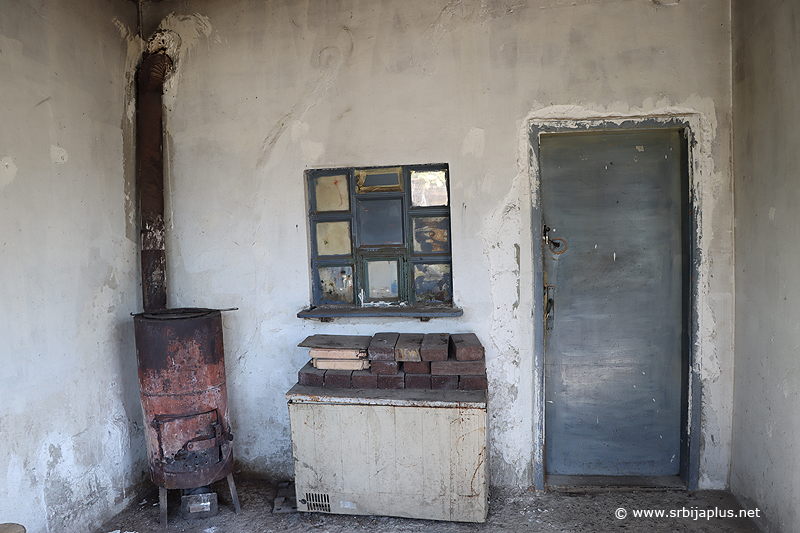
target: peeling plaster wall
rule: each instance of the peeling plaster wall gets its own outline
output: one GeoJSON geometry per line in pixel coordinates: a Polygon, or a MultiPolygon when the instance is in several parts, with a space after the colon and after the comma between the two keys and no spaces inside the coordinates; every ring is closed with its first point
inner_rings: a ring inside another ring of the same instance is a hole
{"type": "Polygon", "coordinates": [[[373,333],[379,331],[475,331],[486,346],[490,387],[490,467],[492,484],[528,486],[531,482],[535,409],[533,306],[540,290],[534,281],[531,173],[526,132],[531,117],[565,107],[588,117],[649,115],[667,109],[695,115],[703,131],[703,237],[701,358],[698,363],[703,383],[700,487],[723,487],[727,485],[730,447],[732,380],[732,201],[730,155],[730,14],[726,0],[658,5],[651,0],[520,1],[484,0],[373,2],[367,0],[194,2],[165,1],[147,6],[145,28],[170,27],[193,44],[184,51],[168,96],[167,124],[169,212],[167,248],[171,306],[239,307],[224,316],[232,424],[237,435],[237,459],[245,469],[272,475],[291,476],[290,437],[285,397],[308,353],[295,345],[311,333],[373,333]],[[414,320],[341,319],[325,324],[295,318],[311,298],[304,170],[311,167],[426,163],[449,162],[451,175],[454,296],[465,316],[422,323],[414,320]]]}
{"type": "Polygon", "coordinates": [[[138,394],[131,313],[140,307],[135,231],[125,231],[133,219],[132,178],[123,152],[126,50],[114,21],[132,26],[136,19],[135,5],[123,0],[85,2],[76,0],[44,1],[4,0],[0,9],[0,295],[0,388],[3,400],[0,404],[0,521],[22,523],[29,532],[87,532],[132,502],[146,469],[138,394]]]}
{"type": "Polygon", "coordinates": [[[800,5],[796,2],[766,1],[756,4],[736,0],[734,4],[733,33],[734,63],[733,87],[735,122],[734,139],[736,238],[736,360],[731,489],[749,508],[761,508],[762,526],[768,532],[796,532],[800,521],[800,414],[798,407],[800,388],[800,285],[796,279],[800,267],[800,249],[797,244],[800,221],[800,163],[798,159],[800,109],[796,96],[800,93],[800,5]]]}

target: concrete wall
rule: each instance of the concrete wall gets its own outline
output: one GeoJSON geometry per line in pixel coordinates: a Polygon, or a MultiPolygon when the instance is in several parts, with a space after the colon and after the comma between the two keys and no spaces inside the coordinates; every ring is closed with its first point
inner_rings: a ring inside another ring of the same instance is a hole
{"type": "Polygon", "coordinates": [[[800,4],[775,0],[755,3],[736,0],[734,4],[733,35],[734,59],[733,86],[735,123],[734,150],[736,207],[736,361],[731,486],[734,493],[751,508],[760,508],[765,519],[761,524],[769,531],[796,532],[800,518],[800,413],[797,408],[800,388],[800,284],[796,281],[800,267],[800,249],[797,244],[800,216],[797,206],[800,201],[800,162],[798,158],[800,111],[797,101],[800,86],[800,4]]]}
{"type": "Polygon", "coordinates": [[[166,1],[145,6],[145,34],[160,26],[181,35],[180,59],[167,87],[168,276],[170,306],[239,307],[224,317],[230,395],[238,461],[246,470],[287,477],[292,473],[288,419],[285,397],[308,353],[295,345],[310,333],[374,333],[380,331],[475,331],[487,347],[490,394],[491,482],[503,485],[528,485],[532,479],[533,429],[542,407],[534,403],[532,310],[540,291],[533,267],[532,182],[527,131],[531,120],[544,117],[577,119],[690,113],[697,117],[703,164],[695,175],[702,205],[701,326],[697,366],[703,380],[700,486],[724,487],[728,481],[732,386],[733,299],[732,194],[730,159],[730,17],[728,1],[666,3],[649,0],[546,0],[531,2],[503,0],[374,2],[369,0],[193,2],[166,1]],[[311,167],[449,162],[451,175],[454,296],[465,316],[422,323],[414,320],[338,319],[332,323],[304,321],[294,315],[311,301],[304,170],[311,167]]]}
{"type": "Polygon", "coordinates": [[[78,0],[0,1],[0,267],[0,392],[0,522],[21,522],[29,532],[87,532],[131,502],[145,469],[131,314],[139,308],[138,274],[131,174],[123,150],[124,131],[127,46],[121,41],[115,21],[136,21],[135,4],[122,0],[87,2],[78,0]]]}

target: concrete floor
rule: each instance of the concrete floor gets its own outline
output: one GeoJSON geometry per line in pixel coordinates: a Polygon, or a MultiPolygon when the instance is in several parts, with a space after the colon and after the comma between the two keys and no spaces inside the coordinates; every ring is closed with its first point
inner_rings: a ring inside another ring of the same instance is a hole
{"type": "MultiPolygon", "coordinates": [[[[745,518],[700,518],[698,512],[708,510],[740,510],[731,494],[719,491],[650,490],[577,488],[539,493],[493,489],[486,524],[470,524],[384,517],[335,515],[316,513],[272,514],[272,505],[278,490],[277,485],[268,481],[236,477],[242,512],[238,515],[234,514],[226,483],[217,483],[212,487],[219,495],[219,515],[211,518],[184,520],[180,513],[180,491],[169,491],[169,518],[167,531],[189,533],[242,533],[295,532],[344,533],[363,531],[372,533],[407,532],[443,533],[489,532],[493,533],[542,532],[576,533],[591,532],[654,532],[755,533],[759,531],[752,520],[745,518]],[[655,518],[633,517],[633,511],[642,509],[684,510],[691,516],[684,518],[655,518]],[[622,520],[614,516],[619,508],[626,509],[627,517],[622,520]]],[[[158,492],[153,488],[140,502],[106,523],[93,533],[161,533],[166,530],[158,522],[158,492]]]]}

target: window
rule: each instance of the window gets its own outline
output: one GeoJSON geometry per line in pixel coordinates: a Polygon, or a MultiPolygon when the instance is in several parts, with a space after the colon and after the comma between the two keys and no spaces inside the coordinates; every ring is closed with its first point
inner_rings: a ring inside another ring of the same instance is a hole
{"type": "Polygon", "coordinates": [[[393,316],[406,315],[424,317],[461,315],[461,310],[453,307],[450,219],[449,172],[447,164],[429,165],[308,170],[306,176],[308,189],[313,293],[313,307],[300,313],[304,317],[320,317],[327,311],[332,316],[352,314],[393,316]]]}

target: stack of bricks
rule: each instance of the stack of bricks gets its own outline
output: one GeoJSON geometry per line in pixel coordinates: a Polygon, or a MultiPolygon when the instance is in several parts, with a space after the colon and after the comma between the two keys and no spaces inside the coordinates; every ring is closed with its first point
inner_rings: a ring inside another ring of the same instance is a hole
{"type": "Polygon", "coordinates": [[[302,347],[309,347],[311,360],[298,374],[298,383],[309,386],[347,388],[351,388],[351,377],[354,370],[368,369],[367,349],[372,337],[364,336],[312,335],[298,345],[302,347]]]}
{"type": "Polygon", "coordinates": [[[452,334],[420,334],[378,333],[372,337],[367,352],[371,369],[352,371],[347,378],[342,371],[337,371],[337,375],[328,377],[327,372],[306,365],[299,373],[298,381],[301,385],[369,389],[423,389],[446,390],[451,389],[474,390],[486,390],[487,386],[484,348],[474,333],[452,334]]]}

